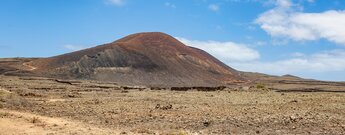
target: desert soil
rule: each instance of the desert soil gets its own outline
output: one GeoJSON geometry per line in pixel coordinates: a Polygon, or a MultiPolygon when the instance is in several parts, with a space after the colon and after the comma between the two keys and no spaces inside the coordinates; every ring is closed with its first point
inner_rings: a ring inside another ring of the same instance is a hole
{"type": "Polygon", "coordinates": [[[264,84],[259,88],[234,87],[219,91],[209,91],[209,92],[194,90],[187,91],[153,90],[149,88],[141,89],[126,89],[114,83],[88,81],[58,81],[54,79],[42,78],[0,76],[0,134],[78,134],[82,135],[87,134],[345,134],[345,94],[343,85],[325,84],[287,83],[283,84],[271,83],[264,84]],[[318,91],[311,92],[312,88],[318,91]]]}

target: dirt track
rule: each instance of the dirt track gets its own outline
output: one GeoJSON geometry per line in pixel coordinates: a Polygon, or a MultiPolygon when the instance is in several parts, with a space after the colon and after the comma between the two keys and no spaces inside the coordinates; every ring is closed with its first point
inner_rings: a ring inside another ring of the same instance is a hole
{"type": "Polygon", "coordinates": [[[102,134],[111,134],[110,131],[116,134],[230,134],[345,134],[345,94],[341,90],[344,86],[335,86],[317,85],[307,86],[299,84],[266,84],[273,88],[280,88],[281,91],[290,90],[286,92],[274,92],[274,90],[235,88],[222,91],[205,92],[193,90],[189,91],[152,90],[148,89],[140,90],[124,90],[115,84],[89,81],[76,81],[72,83],[65,83],[53,79],[20,77],[12,77],[0,76],[1,101],[2,108],[0,122],[5,124],[0,124],[0,130],[4,129],[9,134],[16,131],[31,134],[49,133],[62,134],[83,134],[87,133],[102,134]],[[309,88],[327,89],[339,92],[290,92],[294,89],[309,88]],[[39,122],[35,123],[31,122],[33,117],[38,117],[39,122]],[[14,124],[19,126],[11,126],[14,124]],[[24,131],[21,129],[29,129],[24,131]]]}

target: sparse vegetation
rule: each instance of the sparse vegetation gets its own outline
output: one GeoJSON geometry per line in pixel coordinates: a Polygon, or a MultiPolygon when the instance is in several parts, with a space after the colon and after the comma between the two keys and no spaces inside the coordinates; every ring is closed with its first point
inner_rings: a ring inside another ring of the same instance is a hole
{"type": "MultiPolygon", "coordinates": [[[[316,85],[287,84],[283,85],[271,83],[249,84],[235,87],[221,91],[199,91],[195,90],[187,91],[174,91],[166,90],[154,91],[127,90],[130,92],[125,94],[118,90],[111,90],[98,88],[100,82],[83,81],[83,85],[67,85],[56,82],[53,80],[21,80],[14,77],[2,77],[0,80],[0,87],[4,87],[13,93],[1,93],[3,98],[0,103],[3,103],[4,107],[13,111],[20,111],[20,113],[31,113],[33,114],[20,118],[14,112],[14,116],[6,116],[6,114],[0,114],[0,118],[3,117],[8,121],[19,119],[18,122],[25,122],[31,126],[39,127],[39,129],[47,130],[47,127],[57,130],[67,130],[59,127],[70,127],[70,124],[60,123],[58,125],[51,125],[47,117],[70,119],[80,121],[92,130],[84,130],[90,133],[97,126],[108,128],[111,130],[127,131],[122,134],[148,134],[159,133],[172,135],[201,134],[277,134],[275,131],[282,129],[278,134],[306,134],[312,130],[317,134],[343,134],[343,127],[339,126],[333,126],[335,122],[340,123],[345,123],[345,114],[343,110],[345,101],[344,94],[340,93],[321,92],[305,94],[308,98],[298,93],[291,92],[283,96],[279,93],[262,91],[270,88],[274,89],[287,90],[309,87],[328,88],[343,90],[344,86],[327,86],[324,84],[316,85]],[[24,93],[32,93],[44,95],[43,97],[23,96],[19,96],[18,90],[28,90],[24,93]],[[29,87],[48,87],[57,88],[63,85],[66,89],[40,90],[26,89],[29,87]],[[78,91],[79,98],[72,98],[64,96],[78,91]],[[324,105],[325,102],[331,104],[331,106],[324,105]],[[42,117],[37,114],[45,115],[42,117]],[[332,115],[337,116],[341,117],[332,117],[332,115]]],[[[82,130],[76,129],[76,134],[82,130]]],[[[96,134],[103,134],[100,132],[92,132],[96,134]]]]}
{"type": "Polygon", "coordinates": [[[266,88],[264,84],[257,84],[256,87],[258,89],[265,89],[266,88]]]}
{"type": "Polygon", "coordinates": [[[11,116],[11,114],[7,112],[0,112],[0,118],[4,118],[10,116],[11,116]]]}
{"type": "Polygon", "coordinates": [[[172,109],[172,104],[164,104],[166,105],[157,104],[155,108],[156,109],[167,110],[172,109]]]}
{"type": "Polygon", "coordinates": [[[156,133],[152,131],[152,130],[144,128],[141,128],[131,131],[134,132],[141,134],[154,134],[156,133]]]}
{"type": "Polygon", "coordinates": [[[16,90],[17,95],[21,96],[22,97],[42,97],[44,96],[40,94],[40,93],[32,91],[34,90],[26,89],[21,89],[17,91],[16,90]]]}
{"type": "Polygon", "coordinates": [[[29,121],[32,123],[36,124],[37,123],[41,123],[41,121],[38,117],[34,117],[29,121]]]}
{"type": "Polygon", "coordinates": [[[32,105],[28,100],[15,94],[11,93],[7,94],[0,96],[0,108],[6,107],[11,108],[15,108],[28,107],[32,105]]]}
{"type": "Polygon", "coordinates": [[[4,91],[0,89],[0,97],[4,96],[5,94],[5,92],[4,91]]]}
{"type": "Polygon", "coordinates": [[[181,132],[176,135],[188,135],[188,133],[183,131],[181,131],[181,132]]]}
{"type": "Polygon", "coordinates": [[[270,91],[269,90],[266,86],[265,84],[259,83],[260,84],[256,84],[255,88],[258,90],[266,91],[270,91]]]}
{"type": "Polygon", "coordinates": [[[181,132],[168,133],[164,134],[167,135],[188,135],[188,133],[184,131],[179,131],[181,132]]]}

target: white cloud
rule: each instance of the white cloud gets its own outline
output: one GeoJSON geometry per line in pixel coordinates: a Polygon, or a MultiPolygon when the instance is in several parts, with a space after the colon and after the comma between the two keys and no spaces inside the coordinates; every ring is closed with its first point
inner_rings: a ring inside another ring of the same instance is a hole
{"type": "Polygon", "coordinates": [[[175,4],[173,4],[168,2],[167,1],[164,5],[171,8],[176,8],[175,4]]]}
{"type": "Polygon", "coordinates": [[[298,53],[298,55],[304,55],[302,56],[296,57],[288,59],[271,62],[258,62],[260,61],[252,62],[240,62],[226,63],[235,68],[240,70],[265,73],[272,74],[280,75],[289,74],[296,74],[315,73],[323,73],[341,71],[345,71],[345,50],[334,50],[330,51],[327,51],[306,56],[305,54],[298,53]]]}
{"type": "Polygon", "coordinates": [[[214,11],[215,11],[215,12],[220,10],[220,7],[218,5],[214,4],[210,4],[208,7],[209,10],[214,11]]]}
{"type": "Polygon", "coordinates": [[[267,42],[263,41],[255,41],[254,44],[256,46],[263,46],[269,44],[267,42]]]}
{"type": "Polygon", "coordinates": [[[289,0],[276,0],[276,5],[280,7],[290,7],[294,4],[289,0]]]}
{"type": "Polygon", "coordinates": [[[125,4],[125,0],[107,0],[107,3],[118,6],[121,6],[125,4]]]}
{"type": "Polygon", "coordinates": [[[183,38],[177,38],[178,40],[187,45],[190,46],[198,48],[204,50],[222,61],[226,63],[228,62],[239,61],[243,62],[244,61],[252,61],[260,58],[260,53],[244,45],[231,42],[226,42],[210,41],[206,41],[190,40],[183,38]]]}
{"type": "Polygon", "coordinates": [[[345,45],[345,10],[335,11],[337,10],[331,10],[320,13],[304,13],[298,5],[294,5],[290,0],[276,0],[276,7],[262,14],[256,19],[256,23],[260,25],[262,29],[266,31],[269,34],[274,37],[288,38],[297,41],[306,41],[324,39],[339,44],[345,45]]]}
{"type": "MultiPolygon", "coordinates": [[[[228,65],[238,70],[243,71],[257,72],[276,75],[282,75],[286,74],[301,75],[301,77],[306,77],[311,75],[319,75],[326,74],[332,72],[345,72],[345,50],[332,50],[320,52],[308,55],[300,52],[296,52],[289,55],[288,54],[289,58],[273,61],[264,61],[260,60],[260,53],[256,50],[250,48],[245,45],[239,44],[232,42],[206,41],[190,40],[183,38],[176,38],[181,42],[189,46],[195,47],[206,51],[228,65]]],[[[316,79],[322,79],[321,77],[316,79]]]]}
{"type": "Polygon", "coordinates": [[[65,45],[64,48],[72,51],[76,51],[81,50],[86,48],[88,48],[84,46],[72,45],[65,45]]]}
{"type": "Polygon", "coordinates": [[[294,57],[304,57],[306,55],[304,53],[298,52],[294,52],[296,53],[292,53],[291,56],[294,57]]]}
{"type": "MultiPolygon", "coordinates": [[[[260,53],[256,50],[250,48],[245,45],[229,42],[208,41],[204,41],[190,40],[183,38],[176,38],[180,41],[189,46],[195,47],[204,50],[217,58],[231,67],[241,71],[257,72],[262,73],[276,75],[281,75],[290,74],[297,75],[303,77],[314,77],[314,79],[322,79],[320,80],[331,79],[336,80],[337,78],[327,74],[329,73],[341,73],[345,72],[345,50],[332,50],[320,52],[308,55],[300,52],[296,52],[291,54],[285,59],[273,61],[264,61],[260,60],[260,53]]],[[[338,76],[338,80],[342,78],[338,76]]]]}

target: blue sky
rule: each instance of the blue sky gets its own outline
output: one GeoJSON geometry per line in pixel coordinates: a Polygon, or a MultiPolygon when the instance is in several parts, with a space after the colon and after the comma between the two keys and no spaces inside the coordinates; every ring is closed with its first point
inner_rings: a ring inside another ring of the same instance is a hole
{"type": "Polygon", "coordinates": [[[127,35],[140,32],[155,31],[163,32],[171,35],[188,45],[204,49],[230,66],[239,70],[246,71],[259,72],[276,75],[292,74],[303,77],[324,80],[345,81],[345,1],[338,0],[204,0],[2,0],[0,6],[0,57],[48,57],[98,45],[114,41],[127,35]]]}

